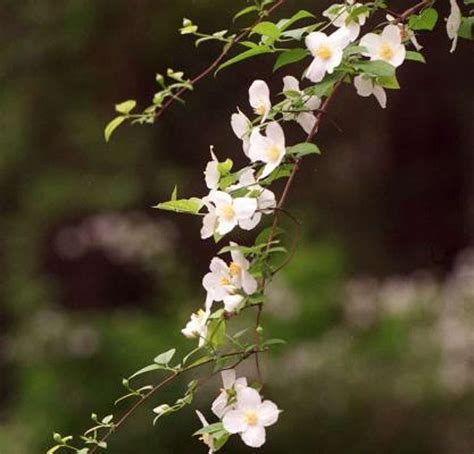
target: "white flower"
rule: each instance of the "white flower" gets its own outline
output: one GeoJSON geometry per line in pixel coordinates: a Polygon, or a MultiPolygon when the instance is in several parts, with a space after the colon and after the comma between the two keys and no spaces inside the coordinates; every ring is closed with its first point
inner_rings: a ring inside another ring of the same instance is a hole
{"type": "Polygon", "coordinates": [[[265,442],[266,436],[265,427],[272,425],[277,422],[280,411],[274,403],[268,400],[263,402],[259,393],[253,388],[248,387],[242,389],[237,392],[237,399],[235,408],[227,412],[223,418],[223,425],[225,430],[232,434],[239,433],[242,439],[247,446],[257,448],[262,446],[265,442]]]}
{"type": "Polygon", "coordinates": [[[261,122],[265,122],[270,112],[272,106],[270,99],[270,91],[268,85],[264,81],[260,80],[255,80],[251,85],[249,89],[249,100],[250,104],[253,108],[256,114],[262,117],[261,122]]]}
{"type": "MultiPolygon", "coordinates": [[[[211,454],[216,451],[214,451],[214,440],[211,434],[207,433],[203,433],[199,438],[205,445],[209,447],[209,449],[208,454],[211,454]]],[[[198,410],[196,410],[196,413],[202,424],[203,428],[205,428],[209,426],[209,424],[203,414],[198,410]]]]}
{"type": "Polygon", "coordinates": [[[360,45],[366,48],[367,52],[362,53],[366,56],[370,57],[371,60],[381,60],[389,63],[396,67],[400,66],[404,61],[406,53],[405,47],[402,43],[402,38],[400,29],[398,26],[390,24],[384,28],[381,35],[370,33],[361,38],[360,45]]]}
{"type": "Polygon", "coordinates": [[[202,198],[204,203],[208,210],[208,212],[203,218],[203,224],[200,232],[202,240],[203,239],[211,238],[216,230],[217,224],[217,217],[215,212],[216,210],[214,205],[209,202],[209,196],[202,198]]]}
{"type": "Polygon", "coordinates": [[[337,66],[341,63],[344,49],[350,42],[350,36],[348,30],[344,28],[341,28],[329,36],[321,32],[313,32],[307,35],[305,42],[307,47],[315,59],[307,69],[304,76],[313,82],[320,82],[324,77],[326,73],[331,74],[337,66]]]}
{"type": "MultiPolygon", "coordinates": [[[[238,291],[242,291],[248,295],[252,295],[257,289],[257,281],[249,272],[250,263],[238,249],[233,249],[231,252],[232,261],[228,266],[222,258],[214,257],[211,261],[210,268],[210,272],[204,276],[202,283],[208,294],[207,301],[207,306],[214,301],[218,302],[223,301],[227,312],[233,312],[243,300],[243,295],[238,291]]],[[[236,243],[231,242],[229,246],[237,247],[236,243]]]]}
{"type": "Polygon", "coordinates": [[[349,38],[352,43],[359,35],[361,26],[364,25],[369,15],[368,11],[358,14],[356,18],[350,17],[350,12],[354,9],[364,6],[360,3],[353,4],[353,0],[347,2],[349,5],[339,4],[333,5],[325,11],[324,10],[323,15],[331,20],[333,25],[339,28],[346,28],[349,33],[349,38]]]}
{"type": "Polygon", "coordinates": [[[452,46],[450,50],[452,54],[455,50],[457,45],[458,35],[459,29],[461,25],[461,12],[456,0],[450,0],[450,4],[451,8],[449,17],[447,19],[446,28],[448,37],[452,40],[452,46]]]}
{"type": "Polygon", "coordinates": [[[270,174],[281,162],[285,154],[285,138],[284,133],[280,125],[276,122],[270,122],[266,128],[266,136],[263,136],[258,129],[254,130],[251,135],[250,140],[249,156],[252,162],[260,161],[266,164],[261,175],[260,178],[264,178],[270,174]]]}
{"type": "Polygon", "coordinates": [[[214,401],[212,405],[212,411],[218,418],[222,419],[225,413],[232,408],[228,405],[229,397],[229,390],[237,391],[246,387],[247,387],[247,379],[244,377],[236,378],[236,373],[235,369],[229,369],[221,372],[223,387],[220,394],[214,401]]]}
{"type": "Polygon", "coordinates": [[[242,222],[252,217],[257,209],[257,202],[255,198],[249,197],[238,197],[234,199],[228,194],[222,191],[212,191],[209,195],[209,199],[215,206],[215,215],[217,218],[217,226],[216,230],[221,236],[229,232],[237,225],[238,225],[245,229],[245,227],[242,222]]]}
{"type": "Polygon", "coordinates": [[[210,147],[210,152],[212,160],[207,163],[206,168],[204,173],[206,185],[210,190],[217,189],[219,183],[220,177],[220,173],[218,167],[219,163],[215,155],[213,150],[213,146],[210,147]]]}
{"type": "Polygon", "coordinates": [[[250,133],[252,128],[252,124],[246,115],[239,110],[238,109],[238,113],[234,113],[231,118],[231,126],[235,135],[242,141],[243,150],[246,156],[248,156],[249,140],[250,133]]]}
{"type": "MultiPolygon", "coordinates": [[[[294,118],[303,129],[308,134],[312,131],[314,126],[316,122],[316,116],[311,112],[320,108],[321,102],[320,98],[316,96],[310,96],[304,103],[304,107],[310,111],[306,112],[301,112],[297,114],[291,116],[290,118],[294,118]]],[[[304,92],[300,90],[299,81],[295,77],[291,76],[287,76],[283,78],[284,85],[283,90],[284,92],[289,91],[296,92],[304,96],[304,92]]]]}
{"type": "Polygon", "coordinates": [[[200,309],[197,313],[192,313],[190,320],[186,325],[181,331],[184,336],[188,338],[199,338],[199,347],[205,344],[208,332],[208,328],[207,323],[210,315],[210,311],[208,308],[205,310],[200,309]]]}
{"type": "Polygon", "coordinates": [[[258,185],[254,175],[255,171],[250,168],[246,168],[241,174],[237,183],[229,187],[229,191],[233,191],[244,188],[249,192],[260,192],[256,199],[257,201],[257,210],[253,216],[247,220],[241,221],[241,225],[247,230],[251,230],[259,224],[263,214],[271,214],[273,209],[276,207],[276,198],[273,192],[258,185]]]}
{"type": "Polygon", "coordinates": [[[387,96],[384,88],[377,84],[374,79],[361,75],[359,75],[354,78],[354,85],[356,88],[357,94],[363,97],[374,95],[377,100],[382,108],[386,107],[387,100],[387,96]]]}

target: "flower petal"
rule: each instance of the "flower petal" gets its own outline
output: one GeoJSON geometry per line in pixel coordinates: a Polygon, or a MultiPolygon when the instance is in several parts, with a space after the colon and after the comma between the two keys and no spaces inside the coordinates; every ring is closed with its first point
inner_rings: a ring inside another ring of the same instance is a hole
{"type": "Polygon", "coordinates": [[[257,448],[261,447],[266,441],[266,436],[264,427],[256,425],[256,426],[247,427],[249,428],[241,434],[241,438],[246,445],[250,447],[257,448]]]}
{"type": "Polygon", "coordinates": [[[356,89],[359,96],[366,97],[370,96],[373,92],[373,81],[369,78],[365,77],[361,75],[359,75],[354,78],[354,85],[356,89]]]}
{"type": "Polygon", "coordinates": [[[284,88],[283,86],[283,91],[293,91],[300,92],[299,81],[293,76],[286,76],[283,78],[284,88]]]}
{"type": "Polygon", "coordinates": [[[222,421],[225,430],[230,433],[233,434],[245,431],[248,427],[245,421],[243,412],[236,410],[229,410],[224,416],[222,421]]]}
{"type": "Polygon", "coordinates": [[[382,32],[382,38],[387,41],[394,46],[397,46],[401,44],[401,33],[400,28],[396,25],[390,24],[385,27],[382,32]]]}
{"type": "Polygon", "coordinates": [[[243,219],[247,219],[251,217],[255,212],[257,208],[257,201],[255,198],[245,197],[239,197],[234,200],[233,207],[234,207],[236,218],[240,220],[243,219]]]}
{"type": "Polygon", "coordinates": [[[237,407],[240,409],[256,408],[260,406],[261,402],[261,396],[256,389],[248,387],[241,390],[237,393],[237,407]]]}
{"type": "Polygon", "coordinates": [[[373,93],[375,97],[379,103],[381,107],[385,109],[386,108],[387,100],[387,96],[385,91],[383,87],[376,85],[374,87],[373,93]]]}
{"type": "Polygon", "coordinates": [[[259,422],[264,426],[269,426],[274,424],[277,422],[280,412],[279,408],[272,402],[266,399],[259,408],[257,414],[258,412],[258,418],[259,422]]]}

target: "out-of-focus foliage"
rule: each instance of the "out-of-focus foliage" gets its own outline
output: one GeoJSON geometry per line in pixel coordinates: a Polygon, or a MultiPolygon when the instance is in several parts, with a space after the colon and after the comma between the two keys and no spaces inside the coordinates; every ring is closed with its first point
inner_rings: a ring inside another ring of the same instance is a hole
{"type": "MultiPolygon", "coordinates": [[[[244,100],[251,75],[227,77],[224,71],[213,84],[204,84],[188,98],[187,111],[177,105],[153,127],[120,130],[108,146],[103,142],[102,127],[110,118],[110,106],[126,98],[148,99],[156,84],[151,75],[168,67],[185,67],[186,74],[198,72],[215,53],[212,45],[195,48],[176,32],[185,16],[213,31],[223,20],[210,12],[217,8],[231,20],[234,11],[227,1],[94,1],[3,1],[0,7],[0,103],[2,114],[0,140],[0,260],[2,273],[0,291],[0,453],[13,454],[44,452],[53,429],[78,433],[91,411],[106,411],[120,391],[120,378],[141,367],[172,343],[185,347],[179,332],[181,320],[204,298],[199,281],[211,252],[193,234],[197,229],[147,208],[165,197],[175,181],[188,181],[189,187],[202,184],[195,169],[203,166],[210,142],[218,147],[238,149],[227,121],[234,105],[244,100]]],[[[472,57],[461,44],[454,56],[448,54],[443,31],[426,45],[429,66],[417,65],[402,76],[402,90],[384,116],[349,94],[335,109],[332,120],[345,129],[341,136],[329,121],[320,136],[326,154],[303,172],[294,200],[305,226],[304,239],[284,278],[274,283],[267,316],[271,331],[292,341],[267,364],[268,394],[286,395],[281,423],[273,432],[264,452],[285,453],[291,450],[323,452],[448,454],[469,452],[473,415],[473,267],[470,252],[458,255],[473,239],[472,143],[472,57]]],[[[163,454],[203,449],[188,437],[189,427],[200,427],[191,410],[153,427],[150,407],[140,412],[111,444],[111,453],[158,452],[163,454]]],[[[152,406],[171,401],[182,392],[183,383],[178,383],[159,396],[152,406]]],[[[271,79],[279,91],[284,70],[271,79]]],[[[214,396],[219,384],[210,382],[208,392],[214,396]]],[[[314,8],[311,1],[301,1],[301,8],[314,8]]],[[[255,62],[260,74],[268,61],[255,62]]],[[[239,452],[239,442],[232,442],[230,452],[239,452]]]]}

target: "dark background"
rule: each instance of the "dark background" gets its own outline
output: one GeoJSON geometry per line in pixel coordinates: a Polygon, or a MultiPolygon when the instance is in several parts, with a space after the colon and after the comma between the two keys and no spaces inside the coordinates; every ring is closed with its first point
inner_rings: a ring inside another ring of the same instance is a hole
{"type": "MultiPolygon", "coordinates": [[[[271,73],[273,57],[262,57],[206,80],[186,98],[186,108],[176,104],[153,126],[122,127],[107,146],[103,140],[103,127],[112,117],[114,103],[134,97],[146,106],[156,89],[154,74],[170,67],[194,76],[220,51],[212,44],[195,48],[192,39],[177,34],[183,17],[189,17],[206,32],[224,29],[245,1],[70,0],[3,0],[0,6],[0,284],[0,454],[38,454],[51,445],[51,432],[79,433],[86,429],[91,411],[106,415],[121,391],[120,380],[174,344],[184,352],[193,346],[178,333],[191,311],[202,305],[204,294],[199,281],[217,247],[199,239],[199,220],[155,211],[148,207],[167,198],[176,182],[182,195],[205,195],[202,173],[212,143],[220,156],[229,156],[242,163],[241,149],[228,124],[236,104],[248,112],[247,88],[255,78],[264,78],[278,94],[286,71],[271,73]]],[[[288,207],[303,223],[303,237],[295,258],[272,287],[265,319],[269,336],[289,339],[265,365],[266,394],[285,410],[277,427],[269,429],[265,453],[305,452],[371,454],[469,454],[473,450],[474,302],[474,160],[472,43],[461,39],[453,55],[441,20],[434,32],[420,37],[428,64],[407,62],[397,71],[402,89],[390,92],[387,110],[381,110],[374,98],[360,98],[347,86],[333,103],[330,117],[342,130],[325,121],[317,138],[324,155],[306,160],[289,197],[288,207]]],[[[110,453],[164,453],[206,452],[189,434],[200,426],[191,408],[152,427],[151,407],[178,398],[185,383],[177,383],[155,399],[111,440],[110,453]]],[[[302,7],[319,14],[324,7],[309,1],[290,1],[277,13],[280,18],[302,7]]],[[[206,412],[220,385],[210,382],[193,406],[206,412]]],[[[224,452],[246,452],[237,436],[224,452]]],[[[306,63],[290,67],[289,72],[300,75],[306,63]]],[[[400,1],[391,7],[400,11],[412,5],[400,1]]],[[[440,2],[441,17],[447,17],[448,5],[440,2]]],[[[255,374],[250,363],[241,373],[255,374]]],[[[235,235],[242,242],[251,237],[235,235]]]]}

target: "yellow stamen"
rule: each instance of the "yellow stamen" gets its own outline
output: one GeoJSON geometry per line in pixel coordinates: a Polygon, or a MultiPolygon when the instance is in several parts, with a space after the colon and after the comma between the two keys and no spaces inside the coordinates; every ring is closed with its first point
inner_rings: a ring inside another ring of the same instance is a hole
{"type": "Polygon", "coordinates": [[[259,115],[264,115],[266,111],[265,105],[263,103],[259,105],[254,109],[256,114],[259,115]]]}
{"type": "Polygon", "coordinates": [[[379,52],[380,57],[384,60],[390,60],[393,56],[394,53],[393,50],[390,45],[389,45],[385,43],[381,45],[379,52]]]}
{"type": "Polygon", "coordinates": [[[258,418],[257,413],[253,410],[247,410],[244,415],[244,419],[246,423],[250,426],[255,426],[258,422],[258,418]]]}
{"type": "Polygon", "coordinates": [[[280,156],[280,152],[279,148],[275,145],[273,145],[266,150],[266,154],[269,161],[273,162],[277,161],[280,156]]]}
{"type": "Polygon", "coordinates": [[[221,285],[224,286],[230,285],[231,283],[230,279],[226,277],[223,277],[220,282],[221,285]]]}
{"type": "Polygon", "coordinates": [[[241,266],[235,262],[231,262],[231,263],[229,266],[229,270],[231,275],[233,276],[237,276],[240,274],[241,270],[241,266]]]}
{"type": "Polygon", "coordinates": [[[332,51],[329,46],[325,45],[321,45],[315,52],[315,55],[323,60],[327,60],[331,58],[332,54],[332,51]]]}
{"type": "Polygon", "coordinates": [[[235,212],[231,204],[227,205],[222,208],[222,215],[226,220],[230,220],[235,216],[235,212]]]}

